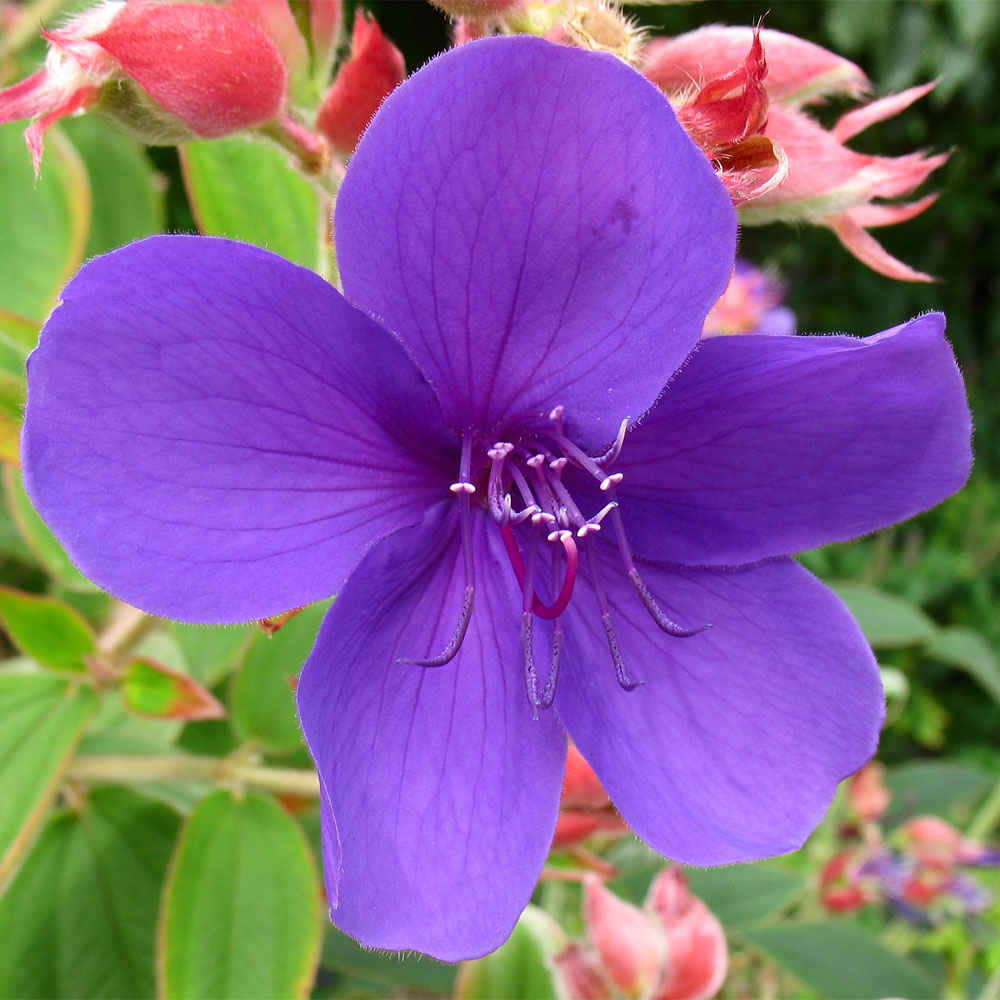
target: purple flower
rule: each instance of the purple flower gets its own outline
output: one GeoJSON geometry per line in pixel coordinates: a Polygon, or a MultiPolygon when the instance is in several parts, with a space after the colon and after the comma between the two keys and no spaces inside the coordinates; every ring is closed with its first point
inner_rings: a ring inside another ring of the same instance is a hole
{"type": "Polygon", "coordinates": [[[335,223],[344,297],[315,275],[254,247],[195,237],[155,237],[89,263],[68,286],[32,357],[24,448],[27,485],[36,503],[84,572],[123,599],[160,615],[210,623],[254,619],[339,592],[297,686],[302,725],[322,780],[326,880],[334,922],[369,946],[418,949],[448,960],[480,955],[502,943],[529,897],[553,836],[568,730],[635,831],[668,857],[703,865],[780,854],[799,845],[821,816],[838,782],[872,756],[884,710],[876,665],[859,629],[840,601],[787,553],[871,531],[932,505],[961,486],[969,469],[970,416],[941,315],[927,315],[869,338],[739,336],[698,342],[703,320],[732,271],[736,220],[725,190],[654,87],[613,58],[525,38],[489,38],[437,58],[390,96],[361,143],[340,192],[335,223]]]}

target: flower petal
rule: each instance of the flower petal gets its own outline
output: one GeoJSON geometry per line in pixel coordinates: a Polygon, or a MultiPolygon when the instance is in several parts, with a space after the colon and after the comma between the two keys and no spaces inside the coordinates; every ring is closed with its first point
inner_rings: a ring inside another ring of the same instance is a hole
{"type": "Polygon", "coordinates": [[[535,38],[487,38],[440,55],[388,98],[357,149],[338,199],[336,218],[338,257],[347,298],[397,334],[438,392],[447,421],[455,428],[476,427],[486,437],[508,421],[533,417],[563,403],[575,435],[596,446],[612,440],[622,417],[645,412],[698,338],[703,318],[727,282],[734,254],[735,214],[723,187],[660,95],[647,81],[612,56],[563,47],[535,38]]]}
{"type": "Polygon", "coordinates": [[[944,334],[945,317],[934,312],[869,338],[736,336],[707,339],[667,389],[658,407],[627,438],[615,470],[625,474],[618,494],[631,545],[643,557],[692,565],[736,565],[852,538],[907,518],[943,500],[964,485],[971,463],[971,419],[960,374],[944,334]]]}
{"type": "Polygon", "coordinates": [[[443,495],[456,472],[445,461],[444,430],[434,396],[396,343],[316,275],[253,246],[203,237],[154,237],[90,262],[66,288],[29,362],[30,387],[23,444],[26,484],[34,502],[84,573],[123,599],[158,615],[205,622],[241,621],[268,615],[330,595],[338,589],[369,543],[402,525],[419,522],[428,503],[443,495]]]}
{"type": "Polygon", "coordinates": [[[521,673],[520,601],[502,551],[492,552],[487,519],[477,517],[473,535],[477,581],[475,608],[463,645],[454,660],[436,669],[399,661],[435,653],[447,643],[460,616],[465,586],[456,512],[437,507],[420,526],[404,529],[374,547],[354,574],[330,612],[297,687],[302,726],[326,788],[339,831],[340,871],[326,869],[334,923],[369,947],[415,949],[449,961],[481,956],[503,943],[529,899],[551,843],[566,752],[565,736],[550,712],[533,722],[521,673]]]}
{"type": "Polygon", "coordinates": [[[659,632],[630,587],[609,546],[601,546],[604,579],[626,666],[645,683],[629,693],[618,687],[600,618],[586,606],[590,593],[575,596],[566,630],[565,662],[555,700],[556,711],[635,833],[667,856],[687,863],[708,865],[748,860],[796,849],[820,819],[841,779],[861,767],[873,755],[883,714],[882,690],[875,661],[858,627],[838,598],[790,558],[734,570],[700,570],[643,563],[644,580],[667,614],[685,623],[712,622],[713,629],[683,640],[659,632]]]}

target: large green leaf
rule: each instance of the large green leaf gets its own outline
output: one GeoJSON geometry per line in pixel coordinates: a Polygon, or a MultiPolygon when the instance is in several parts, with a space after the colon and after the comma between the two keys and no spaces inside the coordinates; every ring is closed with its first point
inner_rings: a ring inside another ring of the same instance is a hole
{"type": "Polygon", "coordinates": [[[908,763],[889,769],[885,781],[893,796],[887,821],[891,824],[925,813],[944,815],[959,805],[969,806],[990,791],[996,778],[985,770],[973,764],[956,760],[929,760],[908,763]]]}
{"type": "Polygon", "coordinates": [[[24,489],[20,470],[12,466],[5,466],[3,470],[3,482],[8,508],[21,536],[44,569],[71,590],[94,591],[99,589],[79,572],[32,504],[24,489]]]}
{"type": "Polygon", "coordinates": [[[174,811],[124,788],[97,789],[76,811],[65,811],[54,817],[0,902],[0,998],[152,998],[155,992],[154,952],[160,894],[180,820],[174,811]]]}
{"type": "Polygon", "coordinates": [[[314,643],[319,628],[330,602],[324,601],[306,608],[290,620],[272,637],[261,633],[253,640],[239,673],[235,676],[231,707],[234,726],[244,739],[258,741],[267,748],[276,751],[292,750],[303,744],[295,708],[293,684],[314,643]]]}
{"type": "Polygon", "coordinates": [[[192,814],[179,843],[167,885],[162,917],[158,963],[161,992],[175,1000],[186,998],[284,998],[308,995],[320,955],[320,886],[316,867],[302,829],[269,797],[254,793],[238,798],[226,790],[208,796],[192,814]]]}
{"type": "Polygon", "coordinates": [[[86,671],[85,657],[96,652],[96,642],[92,629],[80,613],[66,604],[51,598],[20,592],[11,588],[0,586],[0,618],[10,636],[21,650],[39,663],[53,669],[74,672],[86,671]]]}
{"type": "Polygon", "coordinates": [[[453,992],[457,970],[456,966],[440,962],[425,955],[389,953],[364,948],[356,941],[329,924],[323,943],[321,962],[323,967],[344,976],[374,982],[400,992],[400,988],[448,998],[453,992]]]}
{"type": "Polygon", "coordinates": [[[869,642],[876,648],[894,648],[915,645],[927,642],[935,635],[936,624],[915,604],[902,598],[866,584],[851,582],[833,582],[829,584],[847,605],[861,626],[869,642]]]}
{"type": "Polygon", "coordinates": [[[96,705],[97,699],[92,689],[51,675],[0,674],[0,843],[0,883],[19,860],[24,849],[31,842],[57,790],[62,775],[96,705]]]}
{"type": "Polygon", "coordinates": [[[206,626],[172,622],[169,627],[181,650],[189,673],[197,680],[208,687],[212,687],[225,677],[235,664],[253,636],[253,630],[245,626],[206,626]]]}
{"type": "Polygon", "coordinates": [[[919,965],[881,946],[869,932],[848,924],[830,923],[779,924],[743,930],[743,936],[768,954],[808,986],[832,1000],[849,997],[853,1000],[875,1000],[886,997],[905,997],[909,1000],[920,1000],[942,996],[942,984],[936,984],[919,965]]]}
{"type": "Polygon", "coordinates": [[[0,127],[0,259],[0,309],[32,320],[43,321],[52,307],[62,286],[83,258],[90,218],[90,192],[86,172],[78,155],[57,126],[49,131],[41,173],[36,182],[29,153],[24,143],[24,123],[14,122],[0,127]]]}
{"type": "Polygon", "coordinates": [[[553,961],[555,954],[565,946],[565,935],[546,912],[530,904],[522,914],[509,939],[496,951],[484,958],[463,964],[455,992],[457,1000],[498,1000],[502,998],[518,998],[522,1000],[549,1000],[557,995],[553,961]]]}
{"type": "Polygon", "coordinates": [[[318,269],[320,257],[321,208],[316,190],[289,165],[285,154],[275,147],[239,137],[218,140],[193,142],[181,148],[181,159],[190,202],[200,229],[208,235],[226,236],[259,245],[309,268],[318,269]]]}
{"type": "Polygon", "coordinates": [[[62,125],[73,145],[82,157],[89,177],[93,203],[93,211],[86,249],[87,258],[98,255],[162,230],[164,226],[164,187],[144,150],[109,122],[95,115],[87,115],[65,121],[62,125]]]}
{"type": "Polygon", "coordinates": [[[800,879],[775,865],[764,862],[753,863],[707,869],[685,868],[684,872],[688,879],[692,892],[703,900],[726,928],[738,928],[760,921],[772,915],[787,903],[792,895],[803,885],[800,879]]]}
{"type": "Polygon", "coordinates": [[[963,669],[979,683],[996,701],[1000,704],[1000,661],[991,645],[982,634],[972,629],[960,626],[954,626],[939,631],[927,649],[930,654],[945,662],[963,669]]]}

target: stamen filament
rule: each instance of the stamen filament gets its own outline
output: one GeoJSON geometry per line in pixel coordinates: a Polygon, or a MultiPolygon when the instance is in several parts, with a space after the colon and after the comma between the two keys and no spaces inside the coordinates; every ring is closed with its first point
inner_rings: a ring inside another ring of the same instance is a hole
{"type": "Polygon", "coordinates": [[[425,659],[414,659],[402,658],[397,661],[426,667],[438,667],[447,663],[456,656],[465,638],[472,616],[475,600],[475,565],[472,544],[472,528],[470,498],[476,492],[471,480],[472,429],[463,433],[459,480],[451,487],[458,499],[461,542],[463,553],[465,587],[462,606],[458,622],[452,636],[439,654],[425,659]]]}
{"type": "Polygon", "coordinates": [[[622,450],[626,434],[629,424],[630,418],[626,417],[621,423],[619,429],[616,439],[608,451],[594,459],[595,464],[601,468],[612,465],[618,458],[622,450]]]}
{"type": "Polygon", "coordinates": [[[645,682],[633,681],[627,670],[616,631],[614,627],[607,599],[599,573],[597,559],[594,552],[594,548],[591,543],[587,548],[592,583],[594,588],[601,614],[601,619],[606,635],[619,685],[626,691],[631,691],[645,682]]]}
{"type": "MultiPolygon", "coordinates": [[[[561,541],[568,561],[560,592],[552,605],[545,605],[537,595],[533,593],[531,609],[533,613],[548,620],[554,619],[563,613],[568,605],[574,588],[578,567],[578,554],[577,547],[570,532],[566,532],[556,540],[561,541]]],[[[511,526],[507,524],[501,524],[499,528],[504,545],[519,585],[523,590],[525,586],[526,572],[525,564],[511,526]]]]}

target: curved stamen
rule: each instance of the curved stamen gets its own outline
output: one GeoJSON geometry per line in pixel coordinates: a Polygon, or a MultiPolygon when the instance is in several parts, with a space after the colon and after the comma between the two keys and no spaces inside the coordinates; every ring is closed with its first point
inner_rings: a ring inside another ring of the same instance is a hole
{"type": "Polygon", "coordinates": [[[601,619],[606,635],[619,685],[626,691],[631,691],[645,682],[639,680],[635,681],[631,679],[626,667],[618,638],[613,623],[605,592],[599,574],[597,561],[592,543],[587,549],[593,587],[597,598],[601,614],[601,619]]]}
{"type": "Polygon", "coordinates": [[[532,716],[534,721],[538,721],[538,714],[539,700],[537,691],[538,687],[537,675],[534,664],[533,645],[533,614],[528,610],[522,614],[522,646],[526,694],[532,709],[532,716]]]}
{"type": "Polygon", "coordinates": [[[603,468],[612,464],[616,461],[620,454],[623,447],[626,434],[629,424],[630,418],[626,417],[622,421],[615,441],[609,449],[602,455],[594,458],[594,461],[597,466],[603,468]]]}
{"type": "Polygon", "coordinates": [[[561,434],[555,433],[550,435],[574,463],[592,475],[599,483],[599,488],[603,491],[608,491],[624,479],[623,473],[614,473],[609,475],[599,466],[595,460],[570,440],[561,434]]]}
{"type": "Polygon", "coordinates": [[[472,544],[472,529],[470,499],[475,492],[475,487],[471,482],[472,430],[467,430],[463,433],[459,480],[450,487],[459,500],[459,518],[465,580],[465,589],[458,623],[450,639],[440,653],[432,657],[421,659],[400,658],[397,662],[406,663],[427,667],[438,667],[447,663],[456,656],[463,642],[471,620],[475,599],[475,568],[472,544]]]}
{"type": "MultiPolygon", "coordinates": [[[[555,540],[562,542],[566,554],[567,564],[561,589],[553,605],[545,605],[536,594],[532,595],[531,611],[540,617],[550,620],[562,614],[568,605],[575,585],[578,567],[578,551],[571,532],[561,530],[555,540]]],[[[504,545],[519,585],[523,589],[525,585],[525,564],[510,524],[500,524],[499,528],[504,545]]]]}
{"type": "Polygon", "coordinates": [[[642,579],[635,564],[628,544],[621,512],[616,507],[611,514],[620,553],[626,569],[628,577],[645,607],[655,622],[665,633],[678,638],[690,637],[701,633],[711,627],[707,624],[693,627],[682,626],[666,616],[642,579]]]}
{"type": "Polygon", "coordinates": [[[550,663],[549,673],[545,688],[538,702],[538,707],[545,709],[551,707],[554,699],[560,666],[563,641],[563,630],[561,617],[555,619],[555,625],[553,635],[552,657],[550,663]]]}

